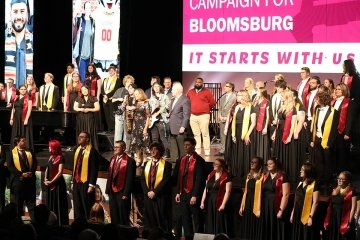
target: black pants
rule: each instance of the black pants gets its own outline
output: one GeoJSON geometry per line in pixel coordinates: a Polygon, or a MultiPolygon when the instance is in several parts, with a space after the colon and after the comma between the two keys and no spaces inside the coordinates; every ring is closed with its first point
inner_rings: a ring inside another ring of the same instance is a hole
{"type": "Polygon", "coordinates": [[[157,121],[151,129],[151,134],[152,142],[161,142],[166,150],[169,148],[168,135],[167,125],[165,122],[161,121],[157,121]]]}
{"type": "Polygon", "coordinates": [[[22,218],[20,217],[24,215],[24,204],[25,202],[25,206],[28,208],[29,214],[31,219],[34,220],[34,209],[36,205],[36,182],[35,177],[34,175],[31,179],[21,180],[15,180],[12,185],[12,190],[14,203],[17,205],[17,209],[18,218],[20,219],[22,218]]]}
{"type": "Polygon", "coordinates": [[[191,193],[183,193],[180,198],[180,203],[177,203],[176,208],[177,208],[176,213],[176,222],[175,233],[177,237],[180,237],[182,232],[182,226],[184,229],[184,235],[186,239],[193,239],[195,232],[200,233],[204,233],[204,222],[201,209],[200,208],[200,203],[202,199],[198,198],[195,205],[190,205],[191,193]]]}
{"type": "Polygon", "coordinates": [[[103,103],[103,105],[104,115],[107,127],[106,129],[109,131],[114,131],[115,125],[115,119],[113,113],[113,104],[110,99],[109,101],[108,99],[107,103],[103,103]]]}
{"type": "Polygon", "coordinates": [[[129,218],[131,206],[131,198],[129,197],[125,200],[121,198],[124,196],[122,192],[115,193],[110,191],[109,196],[109,202],[110,212],[111,222],[112,224],[129,225],[129,218]]]}
{"type": "Polygon", "coordinates": [[[95,202],[95,189],[90,193],[86,192],[88,191],[88,183],[78,183],[74,182],[73,185],[73,197],[74,215],[74,219],[81,218],[89,219],[90,211],[95,202]]]}

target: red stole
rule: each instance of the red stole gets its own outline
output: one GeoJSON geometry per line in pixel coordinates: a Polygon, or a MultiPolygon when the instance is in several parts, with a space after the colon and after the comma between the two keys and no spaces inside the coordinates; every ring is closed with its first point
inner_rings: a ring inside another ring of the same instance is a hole
{"type": "Polygon", "coordinates": [[[266,108],[268,101],[266,98],[260,103],[260,108],[258,118],[256,127],[256,131],[260,132],[260,130],[261,132],[263,128],[263,124],[266,114],[266,108]]]}
{"type": "Polygon", "coordinates": [[[283,143],[285,143],[290,134],[291,126],[291,124],[293,112],[292,110],[287,113],[286,112],[286,116],[284,126],[282,140],[283,143]]]}
{"type": "MultiPolygon", "coordinates": [[[[350,98],[344,98],[340,106],[339,113],[340,111],[340,115],[338,127],[338,133],[341,134],[344,132],[347,118],[347,113],[350,100],[350,98]]],[[[337,100],[332,100],[331,104],[333,107],[336,101],[337,100]]]]}
{"type": "MultiPolygon", "coordinates": [[[[65,110],[70,111],[70,96],[71,92],[70,88],[67,88],[67,109],[65,110]]],[[[79,82],[79,87],[75,87],[75,88],[77,92],[78,97],[81,97],[82,94],[81,93],[82,84],[80,83],[79,82]]]]}
{"type": "MultiPolygon", "coordinates": [[[[47,179],[51,181],[57,174],[59,170],[59,164],[61,157],[61,155],[55,155],[57,156],[51,155],[49,161],[52,161],[53,166],[52,170],[49,174],[49,179],[47,179]]],[[[54,190],[56,188],[57,184],[56,182],[54,183],[52,183],[51,187],[50,185],[50,190],[54,190]]]]}
{"type": "MultiPolygon", "coordinates": [[[[274,210],[276,214],[279,211],[282,197],[283,194],[282,189],[283,179],[283,175],[279,173],[277,173],[276,178],[275,176],[276,181],[275,201],[275,206],[274,210]]],[[[270,174],[263,178],[263,184],[269,176],[270,174]]]]}
{"type": "Polygon", "coordinates": [[[111,187],[113,191],[114,192],[118,192],[124,189],[126,173],[128,160],[128,155],[124,153],[121,157],[122,161],[121,159],[120,166],[117,163],[116,165],[116,160],[117,156],[113,156],[110,166],[110,172],[112,173],[111,178],[111,187]],[[116,176],[119,175],[119,177],[116,176]]]}
{"type": "MultiPolygon", "coordinates": [[[[229,175],[227,171],[223,171],[219,179],[219,189],[216,200],[216,209],[219,209],[223,201],[226,190],[226,184],[228,181],[228,179],[229,175]]],[[[215,176],[216,171],[212,171],[208,176],[207,181],[208,181],[213,177],[215,176]]]]}
{"type": "MultiPolygon", "coordinates": [[[[306,99],[307,94],[308,96],[309,90],[309,83],[310,79],[309,77],[303,89],[302,96],[301,94],[302,102],[305,103],[306,99]]],[[[299,91],[302,81],[301,80],[297,87],[297,91],[299,91]]]]}
{"type": "MultiPolygon", "coordinates": [[[[22,119],[23,123],[25,121],[28,109],[28,101],[29,99],[28,94],[25,94],[23,98],[24,98],[24,100],[22,112],[22,119]]],[[[20,101],[20,96],[19,99],[20,101]]]]}
{"type": "Polygon", "coordinates": [[[6,99],[6,88],[5,88],[1,90],[1,100],[5,101],[6,99]]]}
{"type": "MultiPolygon", "coordinates": [[[[351,189],[344,197],[343,203],[343,207],[341,220],[340,231],[341,235],[343,235],[346,233],[348,224],[350,219],[350,213],[352,204],[353,190],[351,189]]],[[[332,204],[331,200],[330,200],[327,211],[327,214],[324,223],[324,228],[327,229],[329,225],[331,216],[332,204]]]]}
{"type": "MultiPolygon", "coordinates": [[[[186,186],[185,185],[184,189],[186,193],[190,193],[192,191],[194,182],[194,174],[196,159],[196,153],[194,153],[190,156],[189,161],[190,161],[188,167],[186,186]]],[[[187,161],[186,155],[184,155],[181,160],[180,164],[179,175],[179,190],[181,195],[183,188],[183,182],[182,184],[183,178],[183,173],[185,170],[186,161],[187,161]]]]}
{"type": "Polygon", "coordinates": [[[96,96],[97,86],[97,79],[96,77],[93,79],[91,79],[90,91],[90,95],[92,96],[96,96]]]}
{"type": "Polygon", "coordinates": [[[32,103],[32,107],[36,107],[37,106],[36,99],[36,91],[37,93],[36,88],[34,88],[29,92],[32,103]]]}
{"type": "Polygon", "coordinates": [[[345,74],[345,75],[342,76],[341,83],[343,83],[347,85],[350,91],[351,88],[353,77],[345,74]]]}

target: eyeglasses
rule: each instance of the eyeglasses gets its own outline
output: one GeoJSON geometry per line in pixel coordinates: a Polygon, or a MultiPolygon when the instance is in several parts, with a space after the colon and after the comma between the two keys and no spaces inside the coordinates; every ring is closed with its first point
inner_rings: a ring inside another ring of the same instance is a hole
{"type": "Polygon", "coordinates": [[[232,86],[226,85],[225,86],[225,87],[229,87],[230,88],[232,86]]]}
{"type": "Polygon", "coordinates": [[[341,182],[347,181],[347,179],[339,178],[336,179],[339,181],[343,181],[341,182]]]}

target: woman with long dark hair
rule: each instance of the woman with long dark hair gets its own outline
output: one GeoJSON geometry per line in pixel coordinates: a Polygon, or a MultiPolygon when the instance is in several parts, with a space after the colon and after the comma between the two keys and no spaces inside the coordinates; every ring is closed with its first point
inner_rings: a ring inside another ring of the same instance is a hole
{"type": "Polygon", "coordinates": [[[276,158],[274,157],[268,159],[266,163],[267,171],[263,176],[261,194],[261,204],[260,225],[260,229],[258,239],[279,240],[285,240],[290,239],[289,223],[288,219],[285,219],[286,216],[285,211],[287,207],[290,193],[290,183],[288,178],[286,174],[282,171],[276,158]]]}
{"type": "Polygon", "coordinates": [[[333,189],[327,211],[326,217],[324,223],[325,232],[326,237],[323,239],[334,240],[345,240],[355,239],[355,226],[353,220],[356,208],[356,202],[357,198],[355,190],[351,184],[351,173],[347,171],[343,171],[338,175],[337,182],[337,186],[333,189]]]}
{"type": "Polygon", "coordinates": [[[48,208],[56,214],[57,218],[57,222],[58,226],[69,225],[68,206],[66,186],[64,178],[62,174],[64,168],[65,160],[62,154],[60,143],[58,140],[49,140],[49,147],[50,157],[48,161],[47,167],[45,171],[45,176],[44,183],[47,188],[47,204],[48,208]]]}
{"type": "Polygon", "coordinates": [[[292,235],[292,239],[297,240],[315,240],[320,239],[320,228],[315,223],[314,219],[318,205],[319,199],[319,189],[317,181],[315,179],[315,170],[313,165],[309,162],[305,162],[302,166],[300,172],[301,181],[297,187],[295,193],[295,198],[294,205],[293,209],[291,213],[290,221],[293,225],[292,235]]]}
{"type": "Polygon", "coordinates": [[[213,166],[213,170],[207,177],[206,186],[203,193],[200,208],[206,210],[206,217],[205,232],[210,234],[228,233],[227,225],[227,204],[229,200],[232,186],[231,178],[229,173],[226,169],[226,164],[224,160],[219,158],[214,161],[213,166]]]}

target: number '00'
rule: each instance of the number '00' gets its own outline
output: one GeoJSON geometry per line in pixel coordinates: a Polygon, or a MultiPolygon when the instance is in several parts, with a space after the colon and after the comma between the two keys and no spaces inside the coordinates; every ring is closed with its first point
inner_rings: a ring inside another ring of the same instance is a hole
{"type": "Polygon", "coordinates": [[[103,29],[102,32],[102,41],[111,41],[112,32],[111,29],[103,29]]]}

